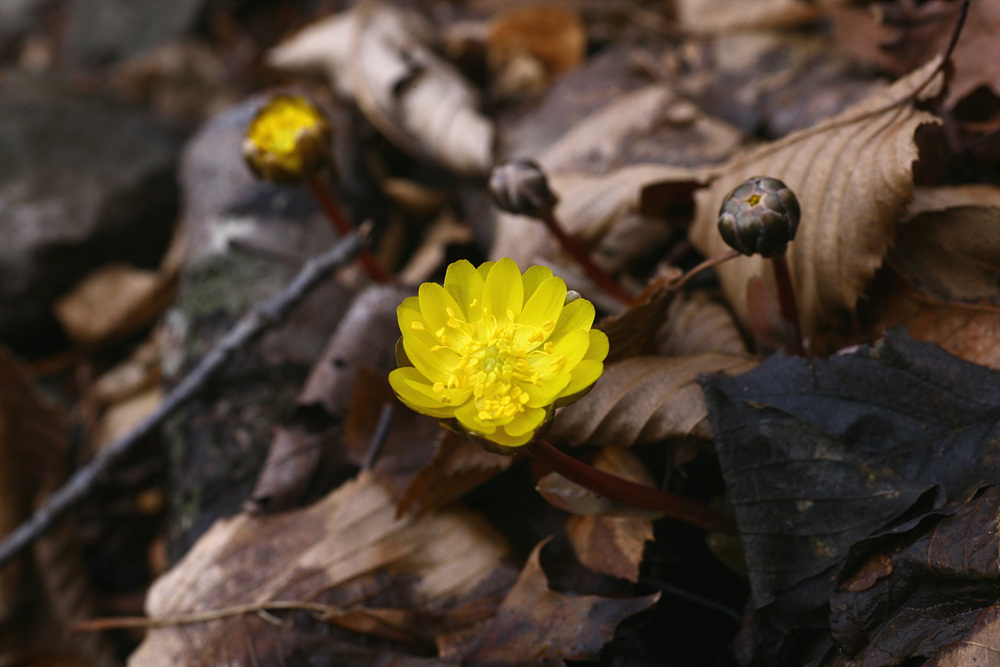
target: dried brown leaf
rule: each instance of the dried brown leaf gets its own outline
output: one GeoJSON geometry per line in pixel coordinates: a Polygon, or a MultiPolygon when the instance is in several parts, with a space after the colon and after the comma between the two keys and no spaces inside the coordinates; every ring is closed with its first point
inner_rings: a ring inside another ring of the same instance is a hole
{"type": "Polygon", "coordinates": [[[517,582],[504,601],[494,619],[470,654],[464,657],[463,664],[490,665],[538,665],[566,659],[583,660],[596,658],[603,645],[610,640],[616,626],[623,620],[649,607],[659,599],[659,593],[644,597],[618,599],[587,595],[571,596],[550,590],[538,558],[544,542],[535,547],[517,582]]]}
{"type": "Polygon", "coordinates": [[[657,333],[656,352],[664,356],[687,356],[706,353],[718,353],[737,356],[749,356],[749,351],[736,322],[730,310],[703,291],[697,291],[689,295],[680,294],[671,302],[665,324],[657,333]]]}
{"type": "MultiPolygon", "coordinates": [[[[622,447],[657,442],[669,437],[684,437],[707,427],[707,411],[697,379],[699,374],[719,372],[738,374],[754,368],[759,362],[743,357],[720,354],[703,354],[676,358],[640,356],[609,365],[590,393],[558,414],[549,435],[553,440],[573,445],[596,444],[622,447]]],[[[710,438],[706,430],[696,432],[710,438]]]]}
{"type": "MultiPolygon", "coordinates": [[[[579,561],[593,571],[631,581],[637,582],[646,542],[654,540],[652,518],[635,516],[610,516],[616,508],[607,508],[598,516],[571,516],[567,522],[566,527],[567,536],[579,561]]],[[[591,463],[596,468],[643,485],[654,486],[654,480],[638,458],[625,449],[610,447],[600,451],[591,463]]]]}
{"type": "MultiPolygon", "coordinates": [[[[913,191],[912,165],[919,155],[914,134],[921,125],[939,123],[934,115],[917,109],[912,98],[924,100],[939,94],[945,82],[938,57],[925,66],[832,119],[736,157],[718,170],[710,187],[696,193],[697,213],[689,234],[693,244],[706,256],[714,256],[727,248],[716,228],[717,213],[725,196],[745,178],[763,174],[782,179],[797,195],[803,212],[797,237],[789,247],[789,260],[805,337],[812,339],[825,330],[840,332],[844,321],[885,256],[896,232],[898,220],[913,191]]],[[[771,282],[773,273],[762,258],[755,256],[724,264],[717,269],[726,297],[743,324],[750,321],[746,299],[747,285],[757,276],[771,282]]]]}
{"type": "Polygon", "coordinates": [[[986,184],[917,190],[910,208],[912,217],[901,227],[893,248],[889,254],[889,263],[912,282],[940,299],[962,301],[998,299],[1000,282],[1000,188],[986,184]]]}
{"type": "MultiPolygon", "coordinates": [[[[397,516],[395,499],[372,475],[364,473],[310,507],[283,514],[256,517],[244,514],[217,522],[173,569],[153,585],[146,601],[150,618],[162,619],[242,605],[262,605],[275,601],[308,601],[362,614],[365,607],[384,610],[435,609],[442,611],[482,595],[494,595],[510,583],[504,560],[509,550],[501,537],[476,516],[456,508],[419,517],[397,516]]],[[[225,617],[217,621],[154,629],[129,660],[130,667],[184,665],[194,662],[250,661],[247,639],[267,626],[254,614],[225,617]]],[[[283,646],[274,646],[272,655],[254,656],[263,664],[278,664],[283,646]]],[[[358,614],[347,615],[348,624],[358,630],[358,614]]],[[[340,614],[331,614],[325,620],[335,624],[340,614]]],[[[383,624],[374,624],[369,629],[376,633],[383,624]]],[[[384,620],[395,612],[381,611],[384,620]]]]}
{"type": "Polygon", "coordinates": [[[464,437],[440,428],[440,439],[432,459],[413,479],[400,502],[400,511],[419,514],[444,507],[510,467],[513,459],[488,452],[464,437]]]}
{"type": "MultiPolygon", "coordinates": [[[[639,213],[641,191],[645,185],[666,180],[696,180],[689,170],[652,164],[643,164],[626,167],[602,176],[589,176],[578,174],[550,174],[550,187],[560,197],[555,213],[568,232],[588,247],[597,248],[626,214],[639,213]]],[[[559,254],[556,246],[549,238],[547,230],[540,222],[529,218],[503,213],[498,213],[495,240],[490,252],[491,259],[510,257],[523,266],[542,261],[545,257],[559,254]]],[[[567,258],[560,258],[558,264],[576,272],[576,266],[567,258]]],[[[661,225],[668,232],[662,221],[647,221],[652,225],[661,225]]],[[[557,271],[561,276],[565,271],[557,271]]]]}
{"type": "Polygon", "coordinates": [[[494,128],[492,122],[478,111],[478,93],[450,63],[439,56],[428,46],[432,41],[432,28],[419,13],[375,0],[367,0],[348,11],[317,22],[271,51],[268,56],[268,63],[283,70],[323,69],[339,93],[353,98],[369,121],[393,143],[419,157],[430,157],[461,174],[484,174],[493,164],[494,128]]]}
{"type": "Polygon", "coordinates": [[[887,329],[903,326],[914,339],[936,343],[949,352],[966,360],[1000,370],[1000,346],[996,345],[1000,337],[1000,306],[987,304],[983,305],[948,302],[937,299],[915,288],[907,281],[889,271],[883,271],[877,276],[869,299],[860,310],[862,319],[871,321],[871,337],[878,337],[887,329]]]}

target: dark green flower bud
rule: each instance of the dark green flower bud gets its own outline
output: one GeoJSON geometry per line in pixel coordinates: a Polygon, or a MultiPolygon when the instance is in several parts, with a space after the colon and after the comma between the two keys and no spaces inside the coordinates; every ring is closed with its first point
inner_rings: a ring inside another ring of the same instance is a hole
{"type": "Polygon", "coordinates": [[[515,214],[538,218],[550,213],[558,200],[557,196],[550,190],[546,175],[538,163],[529,159],[516,159],[504,162],[494,168],[489,180],[489,191],[496,205],[503,210],[515,214]]]}
{"type": "Polygon", "coordinates": [[[718,228],[723,238],[729,246],[748,256],[758,253],[765,257],[770,257],[784,253],[788,243],[794,239],[800,221],[800,208],[795,195],[782,181],[769,177],[753,177],[738,186],[724,201],[719,213],[718,228]]]}

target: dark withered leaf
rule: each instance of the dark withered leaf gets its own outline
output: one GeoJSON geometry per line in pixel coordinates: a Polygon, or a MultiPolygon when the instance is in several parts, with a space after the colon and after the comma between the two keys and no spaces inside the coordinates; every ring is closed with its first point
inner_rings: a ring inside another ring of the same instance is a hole
{"type": "Polygon", "coordinates": [[[968,501],[978,489],[997,479],[1000,464],[1000,373],[955,358],[933,344],[919,343],[893,331],[883,342],[850,355],[810,361],[777,354],[755,370],[737,377],[711,376],[702,380],[720,460],[743,539],[755,607],[795,625],[793,615],[824,607],[851,545],[870,537],[912,528],[921,517],[968,501]]]}
{"type": "MultiPolygon", "coordinates": [[[[986,609],[992,607],[1000,596],[1000,545],[996,529],[1000,496],[1000,487],[991,486],[959,509],[955,514],[934,522],[933,528],[888,553],[877,553],[843,579],[831,600],[831,631],[841,650],[868,667],[899,664],[909,658],[924,658],[964,637],[986,609]]],[[[986,634],[996,636],[995,628],[986,634]]]]}

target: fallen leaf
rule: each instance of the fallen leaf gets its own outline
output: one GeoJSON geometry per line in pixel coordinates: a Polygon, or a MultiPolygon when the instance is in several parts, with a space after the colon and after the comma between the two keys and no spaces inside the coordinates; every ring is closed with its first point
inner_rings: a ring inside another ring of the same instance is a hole
{"type": "Polygon", "coordinates": [[[399,335],[396,313],[397,306],[411,292],[397,287],[371,286],[356,297],[317,361],[296,401],[296,410],[289,422],[278,428],[269,448],[267,457],[245,508],[253,512],[287,510],[305,499],[329,490],[330,484],[342,474],[347,457],[339,442],[356,388],[358,372],[362,369],[378,368],[386,375],[395,366],[394,345],[399,335]]]}
{"type": "MultiPolygon", "coordinates": [[[[357,477],[310,507],[278,515],[252,516],[245,514],[218,521],[172,570],[155,582],[147,598],[147,612],[155,620],[246,605],[266,607],[267,603],[305,601],[331,607],[323,620],[336,624],[341,615],[352,628],[359,629],[358,615],[370,608],[397,633],[390,610],[426,609],[443,611],[478,597],[494,595],[511,584],[505,562],[508,546],[485,522],[467,511],[451,509],[422,516],[397,516],[395,499],[369,474],[363,472],[357,477]]],[[[194,662],[250,661],[254,634],[268,636],[267,624],[254,614],[235,614],[218,620],[152,629],[143,644],[130,656],[129,667],[184,665],[194,662]]],[[[277,664],[287,648],[280,643],[253,657],[261,664],[277,664]]],[[[286,641],[294,642],[309,636],[302,631],[286,641]]],[[[372,624],[367,629],[382,635],[381,624],[372,624]]]]}
{"type": "MultiPolygon", "coordinates": [[[[613,516],[616,508],[610,507],[601,512],[602,516],[592,511],[589,516],[571,516],[566,523],[567,536],[579,561],[585,566],[596,572],[628,580],[634,583],[638,581],[639,572],[646,543],[654,540],[652,517],[628,516],[613,516]]],[[[601,450],[590,463],[596,468],[646,486],[655,486],[655,482],[640,460],[627,450],[615,447],[609,447],[601,450]]],[[[589,495],[586,489],[577,487],[581,493],[589,495]]],[[[543,496],[551,502],[550,497],[539,488],[543,496]]],[[[573,484],[565,480],[567,485],[573,484]]]]}
{"type": "MultiPolygon", "coordinates": [[[[754,605],[762,623],[775,627],[780,636],[799,626],[827,604],[836,577],[852,545],[870,537],[908,530],[930,513],[968,501],[979,488],[996,480],[1000,429],[996,387],[1000,379],[994,371],[957,359],[931,344],[916,342],[892,331],[880,345],[824,361],[774,355],[753,371],[734,377],[712,376],[702,380],[721,467],[743,540],[754,605]]],[[[766,633],[757,636],[768,643],[754,646],[764,663],[779,650],[781,639],[766,633]]]]}
{"type": "Polygon", "coordinates": [[[800,0],[677,0],[676,11],[679,25],[685,30],[694,33],[720,33],[741,30],[754,30],[784,28],[799,26],[815,20],[820,15],[820,8],[813,3],[800,0]]]}
{"type": "Polygon", "coordinates": [[[653,605],[660,597],[659,593],[647,596],[621,599],[587,595],[572,596],[550,590],[539,560],[544,541],[535,547],[514,587],[508,594],[492,622],[470,654],[463,656],[463,664],[488,665],[540,665],[559,660],[596,660],[603,645],[611,639],[615,628],[623,620],[653,605]]]}
{"type": "MultiPolygon", "coordinates": [[[[687,180],[691,175],[689,170],[659,165],[645,164],[626,167],[602,176],[589,176],[578,174],[549,174],[550,187],[559,198],[555,213],[568,232],[586,246],[595,249],[610,234],[617,223],[629,213],[638,213],[642,188],[646,184],[670,179],[687,180]]],[[[500,212],[497,216],[495,238],[490,253],[491,258],[511,257],[520,265],[537,263],[540,258],[552,255],[559,257],[556,247],[543,224],[533,219],[500,212]]],[[[567,258],[560,258],[559,263],[575,269],[575,265],[567,258]]],[[[647,224],[661,224],[665,234],[670,231],[659,221],[651,220],[647,224]]]]}
{"type": "Polygon", "coordinates": [[[487,173],[493,162],[494,128],[492,122],[478,111],[478,93],[449,62],[437,55],[429,46],[434,38],[431,26],[416,12],[374,0],[367,0],[350,10],[319,21],[269,52],[268,63],[280,69],[299,70],[319,69],[325,72],[336,90],[344,96],[353,98],[366,117],[388,140],[417,157],[428,157],[459,173],[473,175],[487,173]]]}
{"type": "Polygon", "coordinates": [[[998,664],[997,656],[1000,652],[1000,605],[994,605],[980,612],[968,634],[952,644],[940,650],[923,664],[927,667],[964,667],[970,665],[981,665],[985,667],[993,667],[998,664]]]}
{"type": "MultiPolygon", "coordinates": [[[[836,337],[885,256],[894,237],[900,216],[913,191],[912,165],[919,155],[914,133],[922,125],[939,123],[935,115],[917,109],[914,102],[929,99],[941,92],[944,82],[939,58],[827,121],[736,157],[717,170],[710,186],[696,193],[697,212],[688,237],[705,256],[715,256],[728,248],[717,230],[718,210],[727,194],[747,177],[764,174],[784,181],[798,196],[802,214],[796,239],[789,245],[788,258],[805,337],[814,340],[821,331],[836,337]]],[[[773,284],[773,272],[760,256],[741,258],[717,267],[726,298],[743,324],[750,321],[746,300],[747,285],[757,276],[773,284]]]]}
{"type": "Polygon", "coordinates": [[[665,323],[656,334],[656,351],[658,355],[678,357],[709,353],[716,353],[735,356],[751,356],[731,311],[724,305],[703,291],[697,291],[690,294],[680,294],[671,302],[665,323]]]}
{"type": "Polygon", "coordinates": [[[418,514],[444,507],[510,467],[513,458],[498,455],[488,452],[464,437],[444,429],[440,429],[440,438],[431,460],[414,477],[400,502],[400,511],[418,514]]]}
{"type": "Polygon", "coordinates": [[[97,269],[85,277],[71,290],[59,299],[54,306],[55,314],[71,339],[79,345],[88,346],[104,344],[122,339],[152,324],[173,302],[177,286],[177,279],[184,246],[182,234],[177,232],[157,271],[140,269],[127,264],[113,264],[97,269]]]}
{"type": "Polygon", "coordinates": [[[708,413],[697,380],[700,374],[718,372],[738,374],[755,367],[758,362],[747,358],[720,354],[704,354],[679,358],[640,356],[608,365],[590,393],[558,413],[549,435],[552,440],[572,445],[594,444],[624,447],[658,442],[670,437],[682,437],[695,433],[710,438],[705,428],[708,413]]]}
{"type": "Polygon", "coordinates": [[[830,629],[841,650],[860,664],[881,667],[930,656],[939,650],[954,657],[960,653],[949,648],[970,632],[983,614],[993,616],[1000,591],[1000,571],[996,568],[1000,558],[997,525],[1000,508],[1000,488],[991,486],[949,516],[943,518],[917,539],[904,537],[898,547],[882,546],[889,555],[877,554],[868,561],[879,571],[873,582],[864,565],[857,575],[843,579],[831,599],[830,629]]]}
{"type": "Polygon", "coordinates": [[[955,301],[993,300],[1000,303],[998,288],[1000,284],[1000,188],[987,185],[967,185],[932,189],[917,189],[910,207],[911,217],[901,226],[894,245],[888,256],[889,263],[912,282],[940,299],[955,301]]]}

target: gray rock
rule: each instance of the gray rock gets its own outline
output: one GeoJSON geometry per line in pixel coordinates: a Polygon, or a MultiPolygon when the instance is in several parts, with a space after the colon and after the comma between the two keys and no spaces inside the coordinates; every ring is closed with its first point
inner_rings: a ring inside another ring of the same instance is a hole
{"type": "Polygon", "coordinates": [[[184,34],[192,28],[205,4],[205,0],[71,0],[69,7],[69,58],[71,62],[86,66],[104,65],[149,49],[184,34]]]}
{"type": "Polygon", "coordinates": [[[144,113],[100,98],[79,96],[57,80],[10,73],[0,85],[0,340],[16,348],[36,342],[41,332],[54,330],[51,304],[87,272],[106,262],[123,261],[146,267],[155,267],[171,235],[177,209],[178,191],[174,175],[182,139],[181,133],[144,113]]]}
{"type": "MultiPolygon", "coordinates": [[[[269,185],[255,180],[243,162],[240,147],[245,129],[260,103],[252,99],[214,117],[192,139],[184,153],[180,177],[184,194],[183,220],[187,245],[178,299],[167,317],[164,369],[169,381],[176,383],[240,316],[284,287],[306,258],[333,245],[336,236],[303,187],[269,185]]],[[[252,490],[276,425],[289,416],[304,379],[352,299],[351,291],[332,280],[321,286],[296,309],[287,323],[271,331],[220,374],[209,389],[171,420],[164,432],[170,459],[171,493],[167,548],[172,559],[179,558],[215,519],[239,511],[252,490]]]]}

